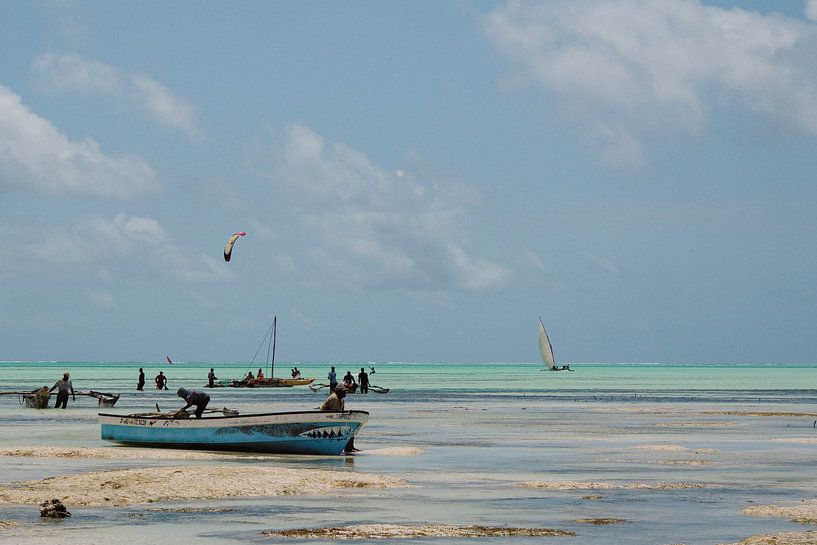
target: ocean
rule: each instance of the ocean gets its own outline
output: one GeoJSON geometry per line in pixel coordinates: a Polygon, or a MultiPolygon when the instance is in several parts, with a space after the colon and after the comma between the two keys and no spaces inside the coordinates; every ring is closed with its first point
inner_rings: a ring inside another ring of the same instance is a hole
{"type": "MultiPolygon", "coordinates": [[[[382,474],[406,481],[402,488],[345,490],[337,494],[309,494],[109,507],[70,507],[75,517],[58,521],[40,519],[36,506],[0,504],[0,520],[15,523],[0,531],[0,543],[43,543],[58,540],[79,543],[176,543],[183,539],[204,543],[326,543],[327,539],[267,537],[261,531],[380,524],[414,525],[429,524],[554,528],[575,533],[564,537],[489,537],[490,543],[641,544],[728,544],[753,535],[810,529],[785,518],[752,516],[741,511],[749,507],[814,500],[817,487],[817,365],[633,364],[571,364],[572,372],[549,372],[532,363],[345,363],[287,362],[276,365],[275,376],[287,376],[294,365],[321,384],[332,364],[340,375],[374,367],[371,383],[391,390],[388,394],[348,395],[347,408],[370,411],[370,421],[355,441],[362,452],[351,457],[270,456],[219,463],[382,474]]],[[[97,412],[121,413],[179,409],[184,403],[174,395],[177,388],[202,388],[211,366],[219,379],[238,379],[259,365],[235,362],[1,362],[0,391],[27,391],[51,385],[69,370],[75,390],[121,393],[116,408],[100,409],[93,398],[80,397],[65,410],[37,410],[20,406],[17,396],[0,396],[0,447],[112,448],[100,440],[97,412]],[[168,376],[169,391],[156,391],[152,380],[160,369],[168,376]],[[146,370],[145,392],[135,391],[139,366],[146,370]]],[[[0,457],[0,484],[108,469],[180,464],[173,460],[0,457]]],[[[311,409],[327,395],[298,386],[290,389],[210,389],[211,407],[230,407],[245,413],[311,409]]],[[[462,537],[423,538],[432,543],[462,543],[462,537]]],[[[400,538],[389,542],[418,543],[419,538],[400,538]]]]}

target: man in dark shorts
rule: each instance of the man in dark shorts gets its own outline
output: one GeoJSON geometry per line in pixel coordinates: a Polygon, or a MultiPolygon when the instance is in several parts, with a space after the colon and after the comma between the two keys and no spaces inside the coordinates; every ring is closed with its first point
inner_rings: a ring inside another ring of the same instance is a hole
{"type": "Polygon", "coordinates": [[[65,372],[62,379],[56,382],[48,392],[58,389],[57,399],[54,408],[63,407],[61,408],[66,409],[68,400],[69,392],[73,396],[73,400],[76,401],[76,399],[69,373],[65,372]]]}
{"type": "Polygon", "coordinates": [[[196,418],[201,418],[204,411],[210,400],[210,396],[206,393],[198,392],[194,390],[189,391],[184,388],[179,388],[177,391],[177,395],[186,401],[186,405],[181,410],[183,411],[194,405],[196,406],[195,415],[196,418]]]}
{"type": "Polygon", "coordinates": [[[362,366],[358,375],[358,381],[360,389],[360,393],[365,394],[368,392],[369,381],[369,377],[362,366]]]}

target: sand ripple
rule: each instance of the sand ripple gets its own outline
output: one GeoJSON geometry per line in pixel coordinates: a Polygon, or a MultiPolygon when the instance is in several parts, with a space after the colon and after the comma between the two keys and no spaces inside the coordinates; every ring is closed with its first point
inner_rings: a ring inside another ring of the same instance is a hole
{"type": "Polygon", "coordinates": [[[591,518],[587,519],[578,519],[573,522],[581,524],[604,525],[609,525],[622,524],[627,521],[623,519],[613,518],[591,518]]]}
{"type": "Polygon", "coordinates": [[[367,449],[362,454],[371,455],[396,456],[412,456],[421,454],[425,452],[425,449],[418,447],[383,447],[385,448],[367,449]]]}
{"type": "Polygon", "coordinates": [[[787,532],[775,534],[752,536],[744,539],[737,543],[730,544],[733,545],[814,545],[817,541],[817,531],[808,531],[804,532],[787,532]]]}
{"type": "Polygon", "coordinates": [[[790,438],[778,438],[770,439],[770,441],[777,442],[789,443],[808,444],[817,444],[817,437],[792,437],[790,438]]]}
{"type": "Polygon", "coordinates": [[[278,531],[264,531],[261,535],[268,536],[291,538],[356,539],[399,539],[429,537],[457,537],[470,538],[500,536],[552,537],[557,536],[576,536],[574,532],[556,529],[474,526],[432,525],[413,526],[385,524],[364,525],[309,529],[297,529],[278,531]]]}
{"type": "Polygon", "coordinates": [[[75,506],[123,506],[128,504],[236,497],[294,495],[325,493],[337,488],[391,488],[405,486],[403,481],[377,475],[346,472],[249,466],[182,466],[119,470],[68,475],[0,486],[0,503],[33,504],[48,498],[60,498],[69,508],[75,506]]]}
{"type": "Polygon", "coordinates": [[[270,456],[220,452],[206,452],[175,449],[106,447],[98,448],[81,447],[73,448],[50,447],[24,447],[20,448],[0,448],[0,456],[46,458],[91,458],[114,459],[165,459],[188,460],[214,460],[237,459],[268,459],[270,456]]]}
{"type": "Polygon", "coordinates": [[[520,483],[521,487],[540,488],[554,490],[614,490],[618,489],[625,490],[663,490],[686,489],[695,489],[710,488],[715,485],[702,483],[668,482],[632,482],[626,483],[595,481],[525,481],[520,483]]]}
{"type": "Polygon", "coordinates": [[[653,444],[651,445],[639,445],[632,447],[633,449],[640,450],[659,452],[685,452],[690,450],[686,447],[678,445],[662,444],[653,444]]]}
{"type": "Polygon", "coordinates": [[[804,500],[797,504],[785,505],[757,505],[744,508],[741,512],[747,515],[762,517],[776,517],[787,518],[799,523],[810,524],[817,523],[817,500],[804,500]]]}

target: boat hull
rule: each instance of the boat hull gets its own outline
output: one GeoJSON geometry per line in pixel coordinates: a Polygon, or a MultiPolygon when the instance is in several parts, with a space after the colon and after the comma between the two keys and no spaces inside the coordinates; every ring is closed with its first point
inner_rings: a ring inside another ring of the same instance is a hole
{"type": "Polygon", "coordinates": [[[265,378],[263,379],[254,379],[250,381],[233,381],[226,384],[226,386],[240,388],[268,388],[291,387],[311,384],[315,379],[313,378],[300,378],[296,379],[278,378],[273,378],[271,379],[265,378]]]}
{"type": "Polygon", "coordinates": [[[209,417],[198,419],[177,419],[152,416],[99,414],[102,439],[127,445],[208,450],[221,450],[295,454],[337,455],[342,453],[347,444],[368,420],[368,412],[362,411],[324,412],[316,411],[209,417]]]}

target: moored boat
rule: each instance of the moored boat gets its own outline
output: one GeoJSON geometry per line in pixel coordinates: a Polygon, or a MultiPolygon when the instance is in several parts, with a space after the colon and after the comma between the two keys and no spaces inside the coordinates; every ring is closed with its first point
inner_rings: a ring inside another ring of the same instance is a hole
{"type": "MultiPolygon", "coordinates": [[[[291,378],[280,378],[274,377],[275,363],[275,356],[277,333],[277,316],[273,319],[273,323],[256,351],[256,357],[266,341],[268,356],[271,347],[271,360],[269,360],[269,377],[253,377],[250,373],[246,378],[239,380],[223,381],[212,386],[213,387],[256,388],[266,388],[289,387],[309,385],[316,379],[312,378],[302,378],[296,375],[291,378]]],[[[255,355],[252,362],[255,363],[255,355]]],[[[261,370],[259,367],[259,376],[261,370]]]]}
{"type": "Polygon", "coordinates": [[[206,415],[201,418],[174,418],[168,415],[156,414],[137,414],[119,415],[99,413],[98,417],[101,429],[101,439],[129,445],[171,448],[265,452],[272,453],[334,455],[341,454],[353,437],[368,420],[368,411],[298,411],[259,414],[215,416],[206,415]]]}

